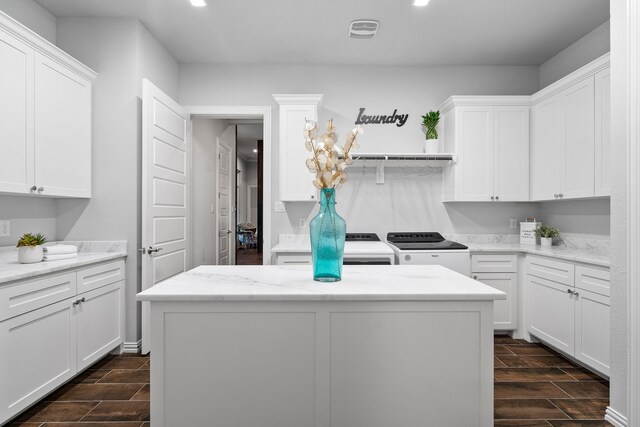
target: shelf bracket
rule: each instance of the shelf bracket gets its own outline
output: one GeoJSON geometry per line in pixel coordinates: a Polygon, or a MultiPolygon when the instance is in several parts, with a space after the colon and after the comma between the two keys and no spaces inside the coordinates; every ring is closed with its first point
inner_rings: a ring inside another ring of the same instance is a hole
{"type": "Polygon", "coordinates": [[[385,183],[384,174],[384,162],[382,161],[378,161],[376,165],[376,184],[381,185],[385,183]]]}

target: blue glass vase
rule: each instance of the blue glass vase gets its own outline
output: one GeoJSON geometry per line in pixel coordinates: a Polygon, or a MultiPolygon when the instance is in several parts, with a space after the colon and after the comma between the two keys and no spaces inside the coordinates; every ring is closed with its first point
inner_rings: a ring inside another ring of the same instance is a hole
{"type": "Polygon", "coordinates": [[[331,188],[322,188],[320,198],[320,209],[318,213],[310,222],[310,235],[312,252],[313,274],[314,281],[333,282],[341,280],[345,239],[346,233],[346,221],[335,212],[335,190],[331,188]]]}

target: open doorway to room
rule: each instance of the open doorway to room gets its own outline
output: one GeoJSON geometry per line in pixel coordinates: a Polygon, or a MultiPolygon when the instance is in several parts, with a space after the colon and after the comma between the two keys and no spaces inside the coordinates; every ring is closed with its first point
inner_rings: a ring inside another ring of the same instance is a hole
{"type": "Polygon", "coordinates": [[[263,230],[262,209],[263,199],[262,195],[263,145],[263,126],[261,122],[250,123],[244,122],[238,122],[236,126],[237,131],[236,136],[236,160],[237,164],[236,193],[237,206],[236,215],[237,232],[236,249],[236,265],[263,265],[263,242],[262,238],[263,230]]]}

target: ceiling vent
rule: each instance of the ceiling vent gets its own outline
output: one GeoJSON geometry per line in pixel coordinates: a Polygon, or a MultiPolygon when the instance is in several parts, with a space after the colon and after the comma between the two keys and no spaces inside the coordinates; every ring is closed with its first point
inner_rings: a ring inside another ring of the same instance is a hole
{"type": "Polygon", "coordinates": [[[379,22],[375,20],[355,20],[351,22],[350,27],[349,34],[350,38],[363,39],[369,39],[373,38],[376,34],[378,30],[379,26],[379,22]]]}

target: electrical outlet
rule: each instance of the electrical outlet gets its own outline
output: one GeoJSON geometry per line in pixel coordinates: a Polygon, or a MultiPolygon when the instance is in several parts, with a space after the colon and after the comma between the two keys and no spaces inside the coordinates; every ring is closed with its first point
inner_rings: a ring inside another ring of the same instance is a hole
{"type": "Polygon", "coordinates": [[[510,218],[510,229],[517,229],[517,225],[518,219],[516,218],[510,218]]]}
{"type": "Polygon", "coordinates": [[[11,221],[5,220],[7,221],[4,220],[0,221],[0,237],[8,237],[11,235],[10,222],[11,221]]]}

